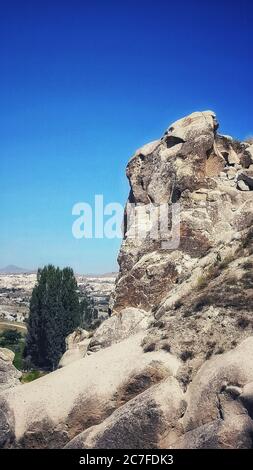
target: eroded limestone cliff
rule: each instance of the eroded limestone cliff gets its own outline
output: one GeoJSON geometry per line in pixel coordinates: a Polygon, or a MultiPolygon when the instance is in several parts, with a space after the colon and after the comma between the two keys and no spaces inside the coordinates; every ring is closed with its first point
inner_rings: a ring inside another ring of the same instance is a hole
{"type": "Polygon", "coordinates": [[[128,219],[128,204],[126,210],[124,238],[119,256],[120,271],[112,301],[112,315],[98,329],[85,347],[86,356],[30,384],[15,387],[0,394],[1,409],[0,442],[6,447],[153,448],[251,448],[253,432],[253,243],[253,145],[219,134],[216,116],[212,111],[196,112],[172,124],[159,140],[146,145],[135,153],[127,167],[130,189],[129,201],[136,217],[128,219]],[[164,234],[155,237],[149,207],[166,207],[168,225],[176,235],[176,243],[170,245],[164,234]],[[133,236],[148,221],[148,230],[140,237],[133,236]],[[173,207],[179,208],[180,218],[173,216],[173,207]]]}

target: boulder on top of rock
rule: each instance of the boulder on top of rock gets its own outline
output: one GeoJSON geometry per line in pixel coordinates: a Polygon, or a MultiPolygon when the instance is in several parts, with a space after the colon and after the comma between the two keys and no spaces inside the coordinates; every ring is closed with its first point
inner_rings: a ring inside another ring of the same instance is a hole
{"type": "Polygon", "coordinates": [[[217,122],[213,112],[206,111],[194,113],[172,124],[161,139],[144,147],[144,150],[140,149],[130,160],[127,166],[127,176],[130,182],[131,190],[129,201],[139,203],[163,203],[171,201],[173,190],[178,189],[180,191],[187,189],[193,189],[199,187],[199,183],[205,179],[205,168],[207,157],[207,152],[212,150],[214,142],[214,138],[217,126],[217,122]],[[175,186],[175,178],[177,181],[177,188],[175,186]],[[145,153],[145,157],[143,160],[143,153],[145,153]]]}
{"type": "Polygon", "coordinates": [[[218,124],[215,113],[212,111],[205,111],[201,112],[195,112],[186,117],[182,118],[171,124],[165,133],[164,139],[170,147],[170,143],[175,144],[178,138],[178,142],[186,142],[204,133],[212,131],[212,133],[218,129],[218,124]]]}
{"type": "Polygon", "coordinates": [[[155,151],[159,144],[160,144],[160,140],[156,140],[146,144],[140,148],[135,152],[134,156],[138,155],[144,157],[145,157],[155,151]]]}

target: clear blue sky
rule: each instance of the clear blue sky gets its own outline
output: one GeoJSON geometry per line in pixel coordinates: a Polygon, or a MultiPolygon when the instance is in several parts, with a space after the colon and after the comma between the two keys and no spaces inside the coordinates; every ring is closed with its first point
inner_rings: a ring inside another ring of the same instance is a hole
{"type": "Polygon", "coordinates": [[[253,75],[253,11],[252,0],[229,1],[167,0],[124,1],[104,0],[36,0],[7,1],[1,3],[0,20],[0,100],[1,112],[0,135],[1,220],[0,241],[0,267],[9,264],[32,268],[50,262],[60,265],[71,265],[77,272],[104,272],[117,269],[116,258],[120,240],[75,240],[72,236],[71,227],[74,219],[71,213],[73,204],[79,201],[93,201],[94,194],[104,194],[105,202],[117,201],[123,203],[129,193],[124,169],[130,156],[140,145],[159,137],[172,121],[195,110],[214,109],[221,124],[221,131],[242,138],[253,133],[252,111],[253,107],[252,87],[253,75]]]}

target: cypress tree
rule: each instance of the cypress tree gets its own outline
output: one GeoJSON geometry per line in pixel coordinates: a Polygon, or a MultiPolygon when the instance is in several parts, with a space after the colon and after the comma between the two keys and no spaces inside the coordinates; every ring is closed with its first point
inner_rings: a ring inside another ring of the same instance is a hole
{"type": "Polygon", "coordinates": [[[80,325],[80,309],[77,284],[72,268],[65,268],[62,270],[51,265],[49,265],[38,271],[37,278],[37,283],[33,290],[30,302],[30,313],[28,321],[28,331],[25,350],[24,354],[34,366],[54,370],[57,366],[60,359],[65,350],[65,337],[80,325]]]}
{"type": "Polygon", "coordinates": [[[62,270],[62,295],[61,299],[65,318],[63,328],[65,336],[66,336],[76,328],[80,323],[80,308],[78,294],[78,288],[76,280],[72,268],[67,267],[62,270]]]}

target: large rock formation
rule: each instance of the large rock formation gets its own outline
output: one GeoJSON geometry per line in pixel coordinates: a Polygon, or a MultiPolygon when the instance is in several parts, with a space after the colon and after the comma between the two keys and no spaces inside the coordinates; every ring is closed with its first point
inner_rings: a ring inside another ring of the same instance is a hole
{"type": "Polygon", "coordinates": [[[115,448],[251,448],[253,443],[253,323],[252,319],[253,299],[253,191],[252,178],[253,160],[252,143],[240,142],[230,137],[218,134],[218,125],[214,112],[206,111],[195,113],[172,124],[161,138],[139,149],[128,163],[127,172],[131,188],[125,215],[125,232],[119,256],[120,270],[112,300],[112,315],[99,327],[90,340],[85,357],[28,385],[19,386],[1,393],[0,441],[4,447],[38,447],[115,448]],[[160,215],[159,226],[153,216],[157,210],[160,215]],[[169,234],[160,227],[172,229],[169,234]]]}
{"type": "Polygon", "coordinates": [[[239,245],[239,239],[244,237],[252,222],[252,192],[242,191],[238,184],[242,180],[250,191],[250,161],[245,159],[249,154],[247,145],[217,134],[218,125],[214,113],[210,112],[194,113],[172,124],[161,139],[138,150],[128,164],[127,173],[131,188],[128,202],[138,205],[135,210],[137,214],[132,224],[128,224],[119,256],[120,272],[116,287],[114,307],[114,312],[119,312],[128,305],[157,312],[162,302],[168,299],[175,299],[176,292],[181,291],[188,277],[188,283],[193,279],[192,274],[200,276],[205,261],[210,267],[212,254],[214,264],[219,250],[222,260],[239,245]],[[175,202],[180,202],[180,242],[177,250],[166,249],[163,238],[152,238],[152,227],[141,237],[133,238],[133,231],[140,227],[150,210],[150,202],[154,205],[168,204],[169,210],[175,202]],[[245,165],[249,168],[244,170],[245,165]]]}

